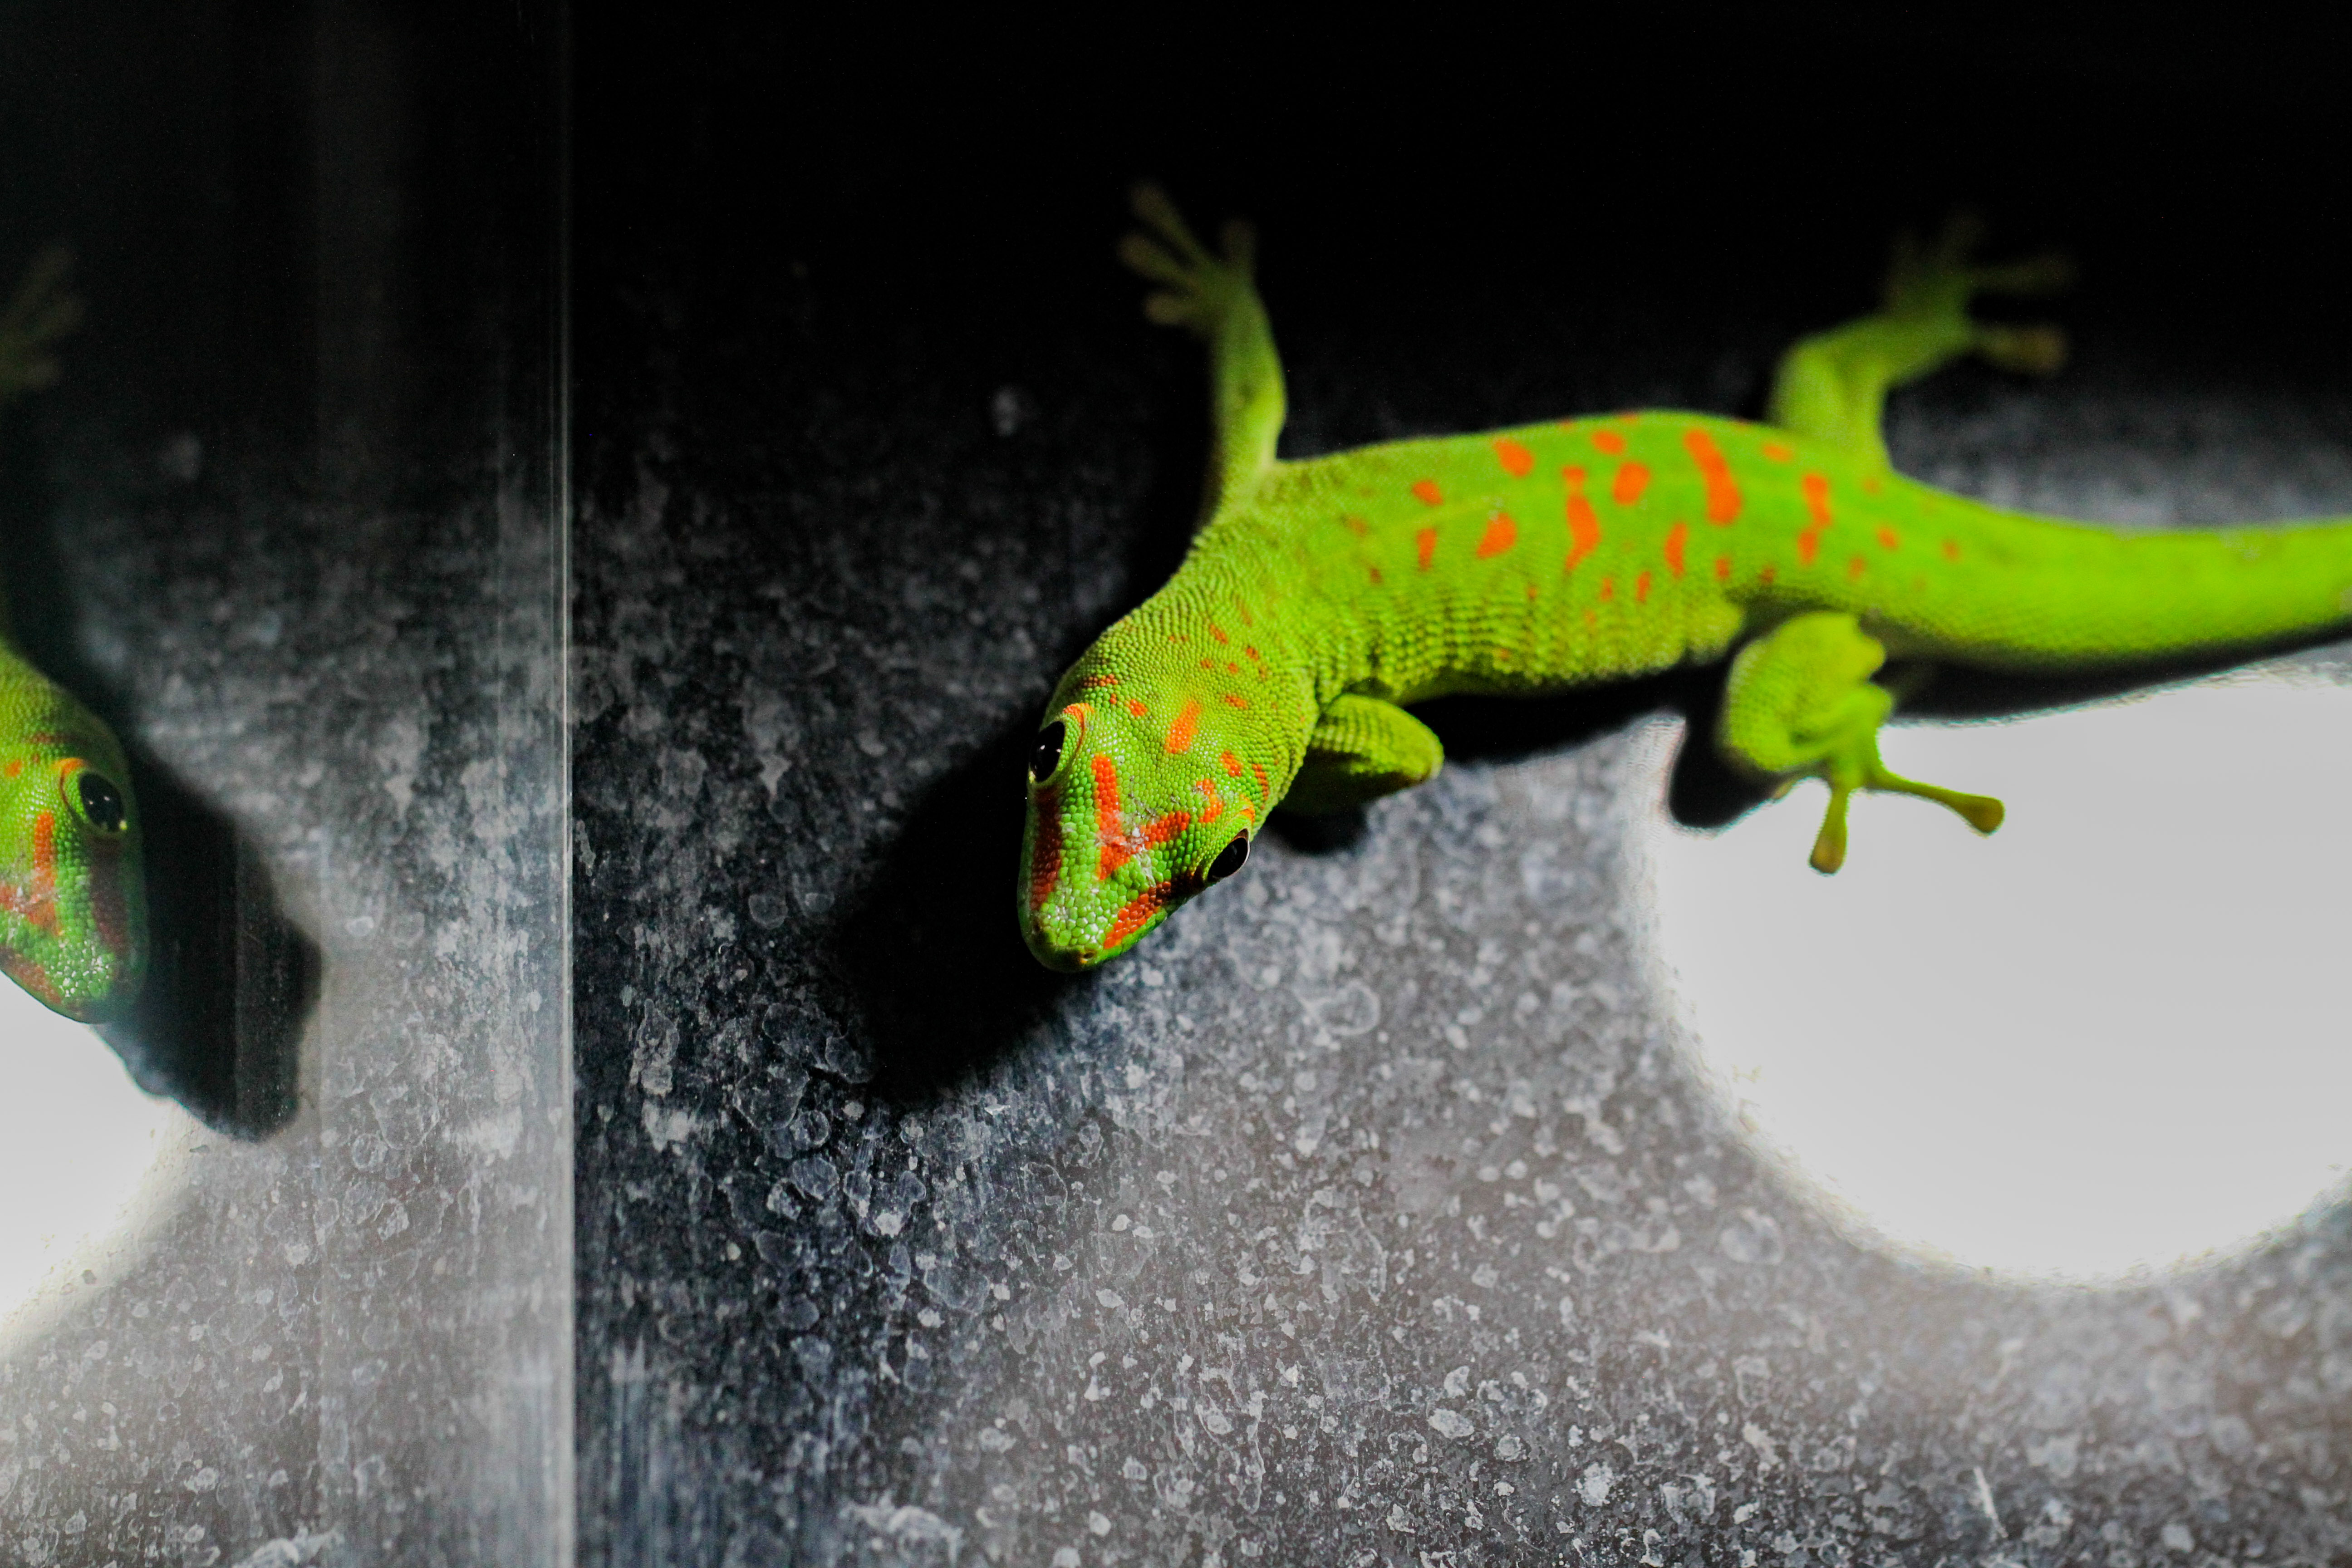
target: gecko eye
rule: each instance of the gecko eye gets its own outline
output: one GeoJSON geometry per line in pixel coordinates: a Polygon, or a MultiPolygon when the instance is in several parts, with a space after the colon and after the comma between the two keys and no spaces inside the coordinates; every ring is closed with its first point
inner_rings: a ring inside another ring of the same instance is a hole
{"type": "Polygon", "coordinates": [[[1249,835],[1245,832],[1236,835],[1219,853],[1207,870],[1206,881],[1213,884],[1229,878],[1242,868],[1248,858],[1250,844],[1249,835]]]}
{"type": "Polygon", "coordinates": [[[1030,763],[1030,774],[1034,782],[1043,784],[1053,775],[1058,766],[1066,743],[1067,723],[1057,719],[1041,732],[1035,743],[1030,763]]]}
{"type": "Polygon", "coordinates": [[[93,770],[84,767],[75,771],[70,786],[71,797],[80,815],[92,827],[108,836],[120,835],[127,829],[128,811],[122,794],[113,783],[93,770]]]}

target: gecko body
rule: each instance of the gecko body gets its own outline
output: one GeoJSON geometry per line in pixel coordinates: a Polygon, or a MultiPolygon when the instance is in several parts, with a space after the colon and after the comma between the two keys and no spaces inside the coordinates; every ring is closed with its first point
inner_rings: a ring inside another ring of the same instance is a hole
{"type": "Polygon", "coordinates": [[[1160,286],[1149,313],[1198,332],[1211,347],[1215,439],[1204,525],[1174,578],[1102,636],[1064,677],[1048,706],[1031,763],[1019,911],[1028,946],[1049,967],[1084,969],[1123,952],[1190,897],[1238,869],[1270,809],[1340,809],[1428,780],[1443,763],[1439,742],[1405,705],[1454,692],[1529,696],[1729,658],[1716,745],[1732,765],[1766,784],[1821,776],[1832,795],[1812,864],[1832,872],[1844,860],[1846,802],[1857,788],[1908,793],[1948,805],[1981,832],[2000,826],[2000,803],[1895,775],[1880,762],[1875,737],[1895,698],[1874,679],[1889,660],[2053,674],[2244,647],[2345,624],[2352,588],[2352,525],[2336,523],[2131,533],[2005,510],[1936,489],[1893,471],[1878,427],[1885,391],[1967,353],[2028,373],[2055,369],[2063,348],[2053,329],[1979,324],[1966,311],[1974,293],[2042,291],[2063,280],[2057,263],[1970,267],[1971,232],[1899,250],[1882,311],[1796,345],[1780,367],[1768,423],[1658,409],[1382,445],[1298,462],[1273,457],[1284,407],[1278,362],[1252,283],[1247,230],[1229,228],[1222,258],[1197,244],[1163,196],[1142,191],[1126,258],[1160,286]]]}

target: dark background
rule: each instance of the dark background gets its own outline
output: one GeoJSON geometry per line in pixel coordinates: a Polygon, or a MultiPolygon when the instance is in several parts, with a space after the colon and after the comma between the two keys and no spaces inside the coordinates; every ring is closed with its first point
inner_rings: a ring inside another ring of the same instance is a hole
{"type": "MultiPolygon", "coordinates": [[[[1596,7],[1533,23],[1456,10],[1349,32],[1183,11],[1046,32],[986,21],[580,17],[574,93],[575,860],[582,1544],[593,1563],[1003,1560],[1606,1562],[2095,1561],[2320,1559],[2348,1551],[2342,1386],[2352,1248],[2337,1209],[2224,1271],[2113,1291],[2039,1291],[1917,1270],[1843,1240],[1704,1110],[1642,1004],[1484,1035],[1468,1060],[1411,1054],[1496,966],[1585,994],[1636,972],[1624,868],[1603,822],[1626,784],[1615,726],[1669,690],[1541,717],[1573,767],[1543,784],[1473,765],[1329,845],[1294,835],[1241,900],[1197,909],[1123,973],[1071,984],[1028,965],[1009,920],[1021,739],[1062,664],[1175,563],[1192,518],[1204,426],[1197,352],[1139,321],[1138,286],[1110,257],[1131,180],[1159,177],[1198,222],[1250,214],[1292,401],[1286,455],[1648,402],[1754,415],[1779,348],[1867,304],[1891,234],[1972,205],[2007,251],[2063,247],[2080,261],[2074,378],[2044,391],[1968,366],[1896,401],[1897,461],[1983,478],[2031,458],[2056,510],[2086,432],[2164,470],[2206,453],[2198,410],[2336,405],[2348,391],[2339,40],[2227,18],[2051,21],[1977,8],[1625,20],[1596,7]],[[1511,1239],[1484,1326],[1454,1315],[1483,1254],[1449,1226],[1484,1156],[1402,1152],[1454,1113],[1439,1067],[1536,1108],[1496,1121],[1496,1154],[1548,1168],[1597,1093],[1633,1149],[1562,1166],[1608,1220],[1577,1241],[1572,1329],[1531,1238],[1511,1239]],[[1358,972],[1391,1027],[1346,1058],[1321,1152],[1301,1157],[1270,1110],[1338,981],[1358,972]],[[1360,1243],[1323,1243],[1326,1315],[1296,1334],[1246,1284],[1260,1237],[1328,1212],[1360,1243]],[[1578,898],[1524,900],[1480,833],[1537,820],[1585,868],[1578,898]],[[1433,1456],[1426,1415],[1456,1363],[1497,1389],[1485,1436],[1433,1456]],[[1235,1412],[1201,1428],[1139,1396],[1145,1384],[1235,1412]],[[1394,909],[1347,901],[1418,844],[1394,909]],[[1111,1222],[1159,1213],[1156,1252],[1111,1222]],[[1415,932],[1398,954],[1373,943],[1391,914],[1415,932]],[[2019,446],[1969,445],[2004,410],[2019,446]],[[1604,1447],[1619,1481],[1580,1503],[1604,1447]]],[[[1450,716],[1456,755],[1508,750],[1508,720],[1450,716]]]]}

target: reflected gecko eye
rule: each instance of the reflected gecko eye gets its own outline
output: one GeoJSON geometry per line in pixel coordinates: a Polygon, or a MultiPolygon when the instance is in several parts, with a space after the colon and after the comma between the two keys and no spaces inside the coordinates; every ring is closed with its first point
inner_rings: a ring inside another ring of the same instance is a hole
{"type": "Polygon", "coordinates": [[[79,814],[95,829],[109,836],[119,835],[127,829],[127,805],[120,790],[113,783],[93,770],[84,767],[76,772],[71,787],[79,814]]]}
{"type": "Polygon", "coordinates": [[[1058,767],[1068,738],[1066,721],[1057,719],[1041,732],[1034,745],[1029,769],[1033,781],[1041,784],[1048,781],[1058,767]]]}
{"type": "Polygon", "coordinates": [[[1250,844],[1249,835],[1245,832],[1237,835],[1221,850],[1207,870],[1206,882],[1214,883],[1229,878],[1242,868],[1248,858],[1250,844]]]}

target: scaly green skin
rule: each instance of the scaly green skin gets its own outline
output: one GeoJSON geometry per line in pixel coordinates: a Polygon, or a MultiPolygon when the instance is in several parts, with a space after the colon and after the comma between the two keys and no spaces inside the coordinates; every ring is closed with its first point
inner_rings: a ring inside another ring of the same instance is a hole
{"type": "MultiPolygon", "coordinates": [[[[135,998],[148,959],[140,817],[121,748],[106,726],[0,638],[0,970],[47,1005],[77,1021],[100,1022],[120,1015],[135,998]]],[[[67,258],[53,251],[38,258],[0,322],[0,404],[57,379],[50,345],[77,323],[79,306],[62,288],[67,258]]]]}
{"type": "Polygon", "coordinates": [[[1097,641],[1064,677],[1048,707],[1032,773],[1019,897],[1023,932],[1039,961],[1058,969],[1089,968],[1122,952],[1238,859],[1273,805],[1333,810],[1425,781],[1441,766],[1437,739],[1402,706],[1451,692],[1531,695],[1732,656],[1716,742],[1728,762],[1765,782],[1822,776],[1832,793],[1812,864],[1833,872],[1844,858],[1846,802],[1854,789],[1896,790],[1939,801],[1987,833],[2001,820],[2000,803],[1897,777],[1880,763],[1875,735],[1895,699],[1871,679],[1889,658],[2014,671],[2069,671],[2261,644],[2346,623],[2352,584],[2352,522],[2131,535],[2004,510],[1930,489],[1893,472],[1878,428],[1885,391],[1969,352],[2021,372],[2053,371],[2064,353],[2054,329],[1986,326],[1967,317],[1972,293],[2042,291],[2064,280],[2059,263],[1970,268],[1971,232],[1957,224],[1936,246],[1899,247],[1881,312],[1796,345],[1780,367],[1769,425],[1661,410],[1561,421],[1480,435],[1399,442],[1297,463],[1273,458],[1284,405],[1278,363],[1251,279],[1248,231],[1230,227],[1222,259],[1197,244],[1163,196],[1143,190],[1136,212],[1153,233],[1126,241],[1128,262],[1161,286],[1147,313],[1200,333],[1211,348],[1216,436],[1205,524],[1175,577],[1097,641]]]}

